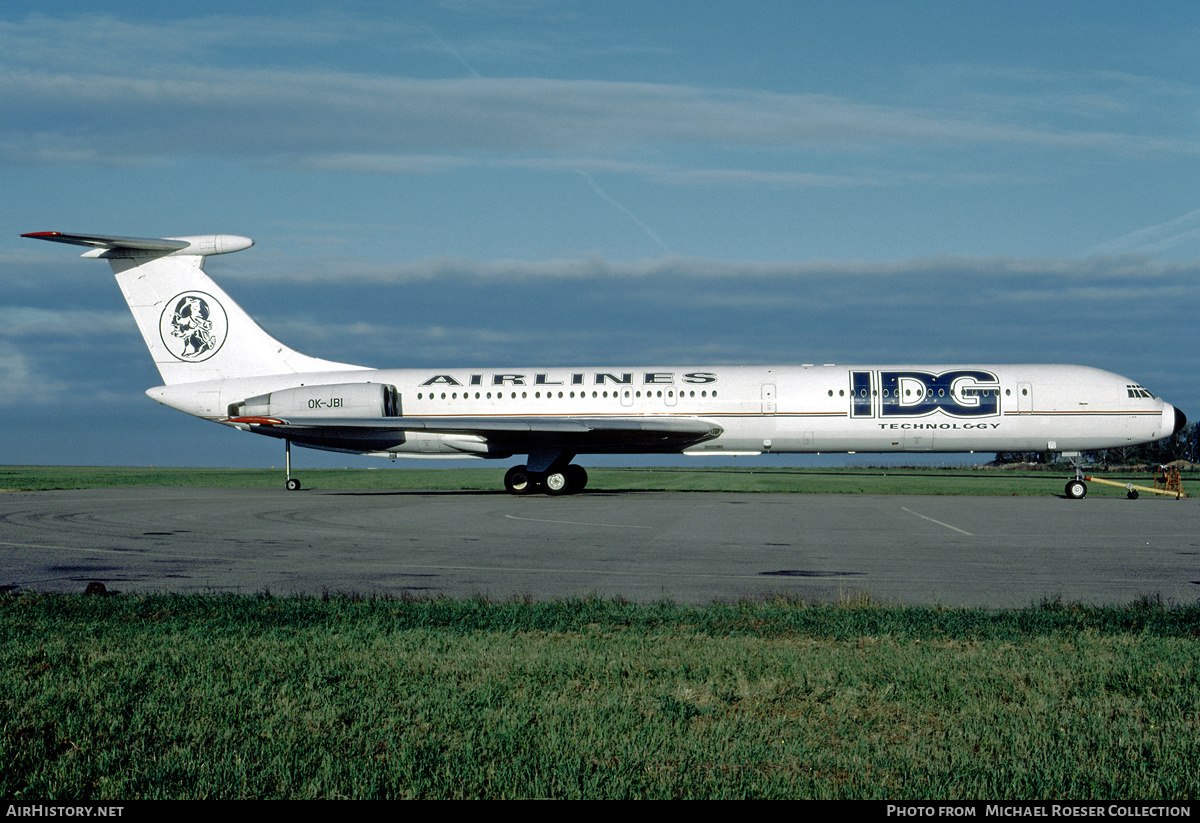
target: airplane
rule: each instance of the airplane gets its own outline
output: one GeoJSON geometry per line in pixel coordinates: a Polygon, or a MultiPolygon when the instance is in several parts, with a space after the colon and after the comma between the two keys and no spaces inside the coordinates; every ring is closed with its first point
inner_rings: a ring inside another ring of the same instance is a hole
{"type": "MultiPolygon", "coordinates": [[[[706,456],[833,452],[1078,452],[1151,442],[1177,433],[1187,422],[1184,414],[1134,381],[1097,368],[1065,365],[876,365],[508,367],[420,369],[376,369],[303,355],[269,335],[203,271],[206,257],[249,249],[253,240],[229,234],[155,239],[36,231],[24,237],[89,247],[82,257],[108,260],[164,382],[145,393],[161,404],[204,419],[285,441],[287,489],[302,487],[291,471],[291,445],[383,457],[526,458],[506,472],[504,487],[511,494],[580,492],[587,485],[587,471],[573,462],[579,454],[677,454],[706,456]]],[[[1066,486],[1067,498],[1084,498],[1087,490],[1080,470],[1066,486]]]]}

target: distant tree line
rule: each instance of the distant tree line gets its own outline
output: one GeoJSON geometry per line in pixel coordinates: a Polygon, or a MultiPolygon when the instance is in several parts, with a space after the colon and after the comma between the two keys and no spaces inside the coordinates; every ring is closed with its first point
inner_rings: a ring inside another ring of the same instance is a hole
{"type": "MultiPolygon", "coordinates": [[[[1172,436],[1149,443],[1118,448],[1081,452],[1081,458],[1084,463],[1102,465],[1164,464],[1179,460],[1185,460],[1191,463],[1200,463],[1200,424],[1191,423],[1172,436]]],[[[997,463],[1047,463],[1048,454],[1039,452],[997,452],[995,458],[997,463]]]]}

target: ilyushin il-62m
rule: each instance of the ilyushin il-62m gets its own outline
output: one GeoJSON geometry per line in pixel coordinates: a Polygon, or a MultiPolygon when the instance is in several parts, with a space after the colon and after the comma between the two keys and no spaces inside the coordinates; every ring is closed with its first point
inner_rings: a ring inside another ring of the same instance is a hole
{"type": "MultiPolygon", "coordinates": [[[[274,339],[203,272],[205,257],[250,248],[251,239],[227,235],[149,239],[41,232],[23,236],[90,247],[83,256],[108,260],[165,384],[146,391],[153,400],[200,418],[286,441],[288,489],[301,487],[291,474],[290,445],[386,457],[525,458],[505,474],[504,487],[511,493],[578,493],[587,484],[586,470],[572,462],[577,455],[650,453],[712,456],[812,452],[1074,452],[1150,442],[1174,434],[1186,424],[1185,415],[1132,380],[1095,368],[1061,365],[692,366],[435,369],[376,369],[318,359],[298,352],[274,339]]],[[[1068,497],[1082,497],[1087,489],[1079,477],[1067,485],[1068,497]]]]}

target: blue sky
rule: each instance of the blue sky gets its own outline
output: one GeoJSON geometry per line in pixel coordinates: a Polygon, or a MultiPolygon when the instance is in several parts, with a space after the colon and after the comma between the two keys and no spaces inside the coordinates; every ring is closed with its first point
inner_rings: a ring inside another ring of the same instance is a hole
{"type": "MultiPolygon", "coordinates": [[[[0,9],[0,234],[0,463],[275,466],[279,444],[194,421],[151,402],[142,392],[160,382],[104,262],[79,260],[72,248],[19,239],[20,232],[52,230],[144,236],[229,233],[254,237],[254,249],[210,260],[208,271],[276,336],[311,355],[378,366],[793,363],[1069,362],[1116,370],[1200,418],[1195,322],[1200,312],[1200,7],[1194,3],[748,2],[481,2],[279,3],[9,2],[0,9]]],[[[305,451],[305,465],[383,465],[305,451]]]]}

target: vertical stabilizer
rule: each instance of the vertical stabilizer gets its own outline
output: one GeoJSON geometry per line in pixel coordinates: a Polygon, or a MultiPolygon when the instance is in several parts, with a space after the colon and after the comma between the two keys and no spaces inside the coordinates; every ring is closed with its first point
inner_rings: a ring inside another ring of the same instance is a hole
{"type": "Polygon", "coordinates": [[[319,371],[357,370],[361,367],[309,357],[282,344],[267,333],[202,270],[206,256],[242,250],[253,244],[248,238],[225,235],[160,239],[123,238],[92,235],[72,235],[50,232],[23,236],[93,247],[82,256],[108,259],[127,303],[166,385],[218,379],[319,371]]]}

